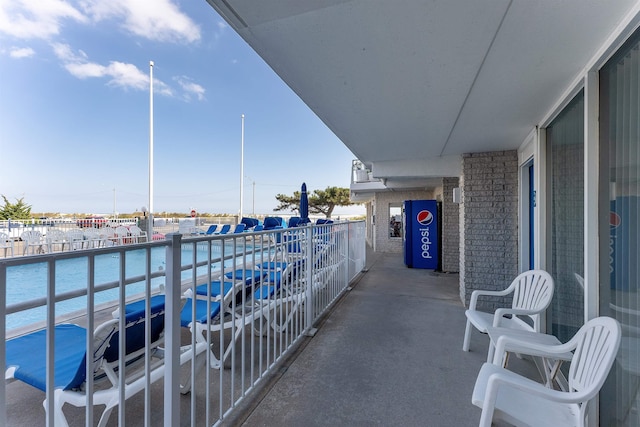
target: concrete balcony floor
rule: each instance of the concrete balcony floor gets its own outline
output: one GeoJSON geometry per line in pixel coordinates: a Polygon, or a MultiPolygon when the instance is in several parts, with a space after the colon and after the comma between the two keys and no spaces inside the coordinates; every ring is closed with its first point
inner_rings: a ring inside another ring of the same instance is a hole
{"type": "MultiPolygon", "coordinates": [[[[367,271],[321,324],[315,336],[307,340],[296,353],[285,362],[273,380],[232,419],[224,425],[241,425],[246,427],[269,426],[477,426],[481,410],[471,404],[471,396],[477,374],[487,355],[488,338],[476,331],[472,334],[471,352],[463,352],[461,348],[465,324],[464,308],[459,297],[459,278],[457,274],[436,273],[428,270],[410,269],[404,266],[401,254],[378,254],[367,252],[367,271]]],[[[532,362],[512,357],[509,368],[536,378],[537,372],[532,362]]]]}

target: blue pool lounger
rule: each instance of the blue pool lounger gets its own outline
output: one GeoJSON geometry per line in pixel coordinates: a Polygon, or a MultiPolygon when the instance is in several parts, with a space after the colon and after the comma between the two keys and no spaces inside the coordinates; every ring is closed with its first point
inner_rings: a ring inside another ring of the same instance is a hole
{"type": "MultiPolygon", "coordinates": [[[[61,324],[54,327],[55,344],[54,359],[54,391],[55,426],[68,427],[63,408],[65,402],[78,407],[86,406],[87,398],[84,388],[86,377],[87,329],[73,324],[61,324]]],[[[113,319],[97,327],[93,335],[94,368],[93,372],[95,388],[93,395],[93,405],[105,405],[98,427],[105,427],[112,409],[117,406],[120,398],[118,366],[119,344],[119,319],[113,319]]],[[[40,330],[6,341],[6,367],[5,378],[6,382],[20,381],[46,392],[46,330],[40,330]]],[[[139,360],[144,361],[145,347],[145,310],[135,310],[126,314],[126,349],[127,377],[134,369],[133,362],[139,360]]],[[[151,345],[149,353],[152,363],[150,382],[154,382],[164,375],[163,359],[155,357],[159,346],[163,343],[164,319],[164,303],[152,305],[150,317],[151,327],[151,345]]],[[[137,375],[131,382],[125,380],[125,399],[144,389],[146,380],[144,375],[137,375]]]]}

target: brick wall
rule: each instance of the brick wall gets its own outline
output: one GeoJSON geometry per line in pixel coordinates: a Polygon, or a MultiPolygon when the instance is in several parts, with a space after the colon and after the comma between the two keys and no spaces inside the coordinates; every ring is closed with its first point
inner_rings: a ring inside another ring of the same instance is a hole
{"type": "MultiPolygon", "coordinates": [[[[517,239],[518,225],[518,162],[517,151],[501,151],[497,152],[463,154],[463,177],[461,181],[463,192],[463,201],[459,217],[461,222],[461,261],[460,274],[461,297],[467,306],[471,293],[475,289],[501,290],[508,286],[518,273],[518,243],[517,239]]],[[[501,305],[499,300],[482,303],[482,308],[491,310],[501,305]]]]}
{"type": "Polygon", "coordinates": [[[459,178],[443,178],[442,211],[442,233],[443,237],[441,258],[442,260],[442,270],[446,272],[458,272],[460,268],[460,227],[459,204],[453,202],[453,189],[459,186],[459,178]]]}

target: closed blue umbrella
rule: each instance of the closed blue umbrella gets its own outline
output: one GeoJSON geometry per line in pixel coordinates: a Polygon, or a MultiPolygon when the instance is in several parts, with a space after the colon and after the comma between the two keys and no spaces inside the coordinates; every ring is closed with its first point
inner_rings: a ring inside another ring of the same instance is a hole
{"type": "Polygon", "coordinates": [[[308,197],[307,192],[306,183],[303,183],[301,188],[300,201],[300,225],[304,225],[310,222],[309,218],[308,203],[308,197]]]}

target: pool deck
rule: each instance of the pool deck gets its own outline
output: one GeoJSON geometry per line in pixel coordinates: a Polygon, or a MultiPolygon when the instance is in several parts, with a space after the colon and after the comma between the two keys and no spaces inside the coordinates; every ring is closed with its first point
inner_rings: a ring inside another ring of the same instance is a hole
{"type": "MultiPolygon", "coordinates": [[[[402,254],[381,254],[368,251],[366,270],[319,324],[315,336],[306,338],[277,368],[252,397],[244,402],[232,417],[225,419],[221,425],[250,427],[265,426],[368,426],[374,425],[433,426],[477,426],[481,410],[471,404],[471,395],[477,374],[486,357],[488,345],[487,337],[473,332],[470,353],[461,351],[465,323],[464,308],[459,298],[459,275],[407,268],[402,264],[402,254]]],[[[16,426],[44,425],[43,393],[21,383],[13,383],[7,387],[9,425],[16,426]]],[[[536,378],[535,367],[530,361],[511,358],[510,368],[536,378]]],[[[142,393],[126,401],[127,414],[142,414],[142,393]]],[[[66,411],[73,426],[82,424],[83,409],[71,408],[66,411]]],[[[162,409],[154,410],[153,425],[161,425],[162,409]]],[[[113,413],[107,426],[117,426],[117,414],[113,413]]],[[[188,398],[183,396],[182,411],[188,410],[188,398]]],[[[161,393],[162,381],[158,381],[152,388],[161,393]]],[[[189,425],[190,419],[185,411],[182,425],[189,425]]],[[[126,425],[142,425],[132,421],[126,425]]],[[[218,383],[214,374],[213,383],[218,383]]]]}

